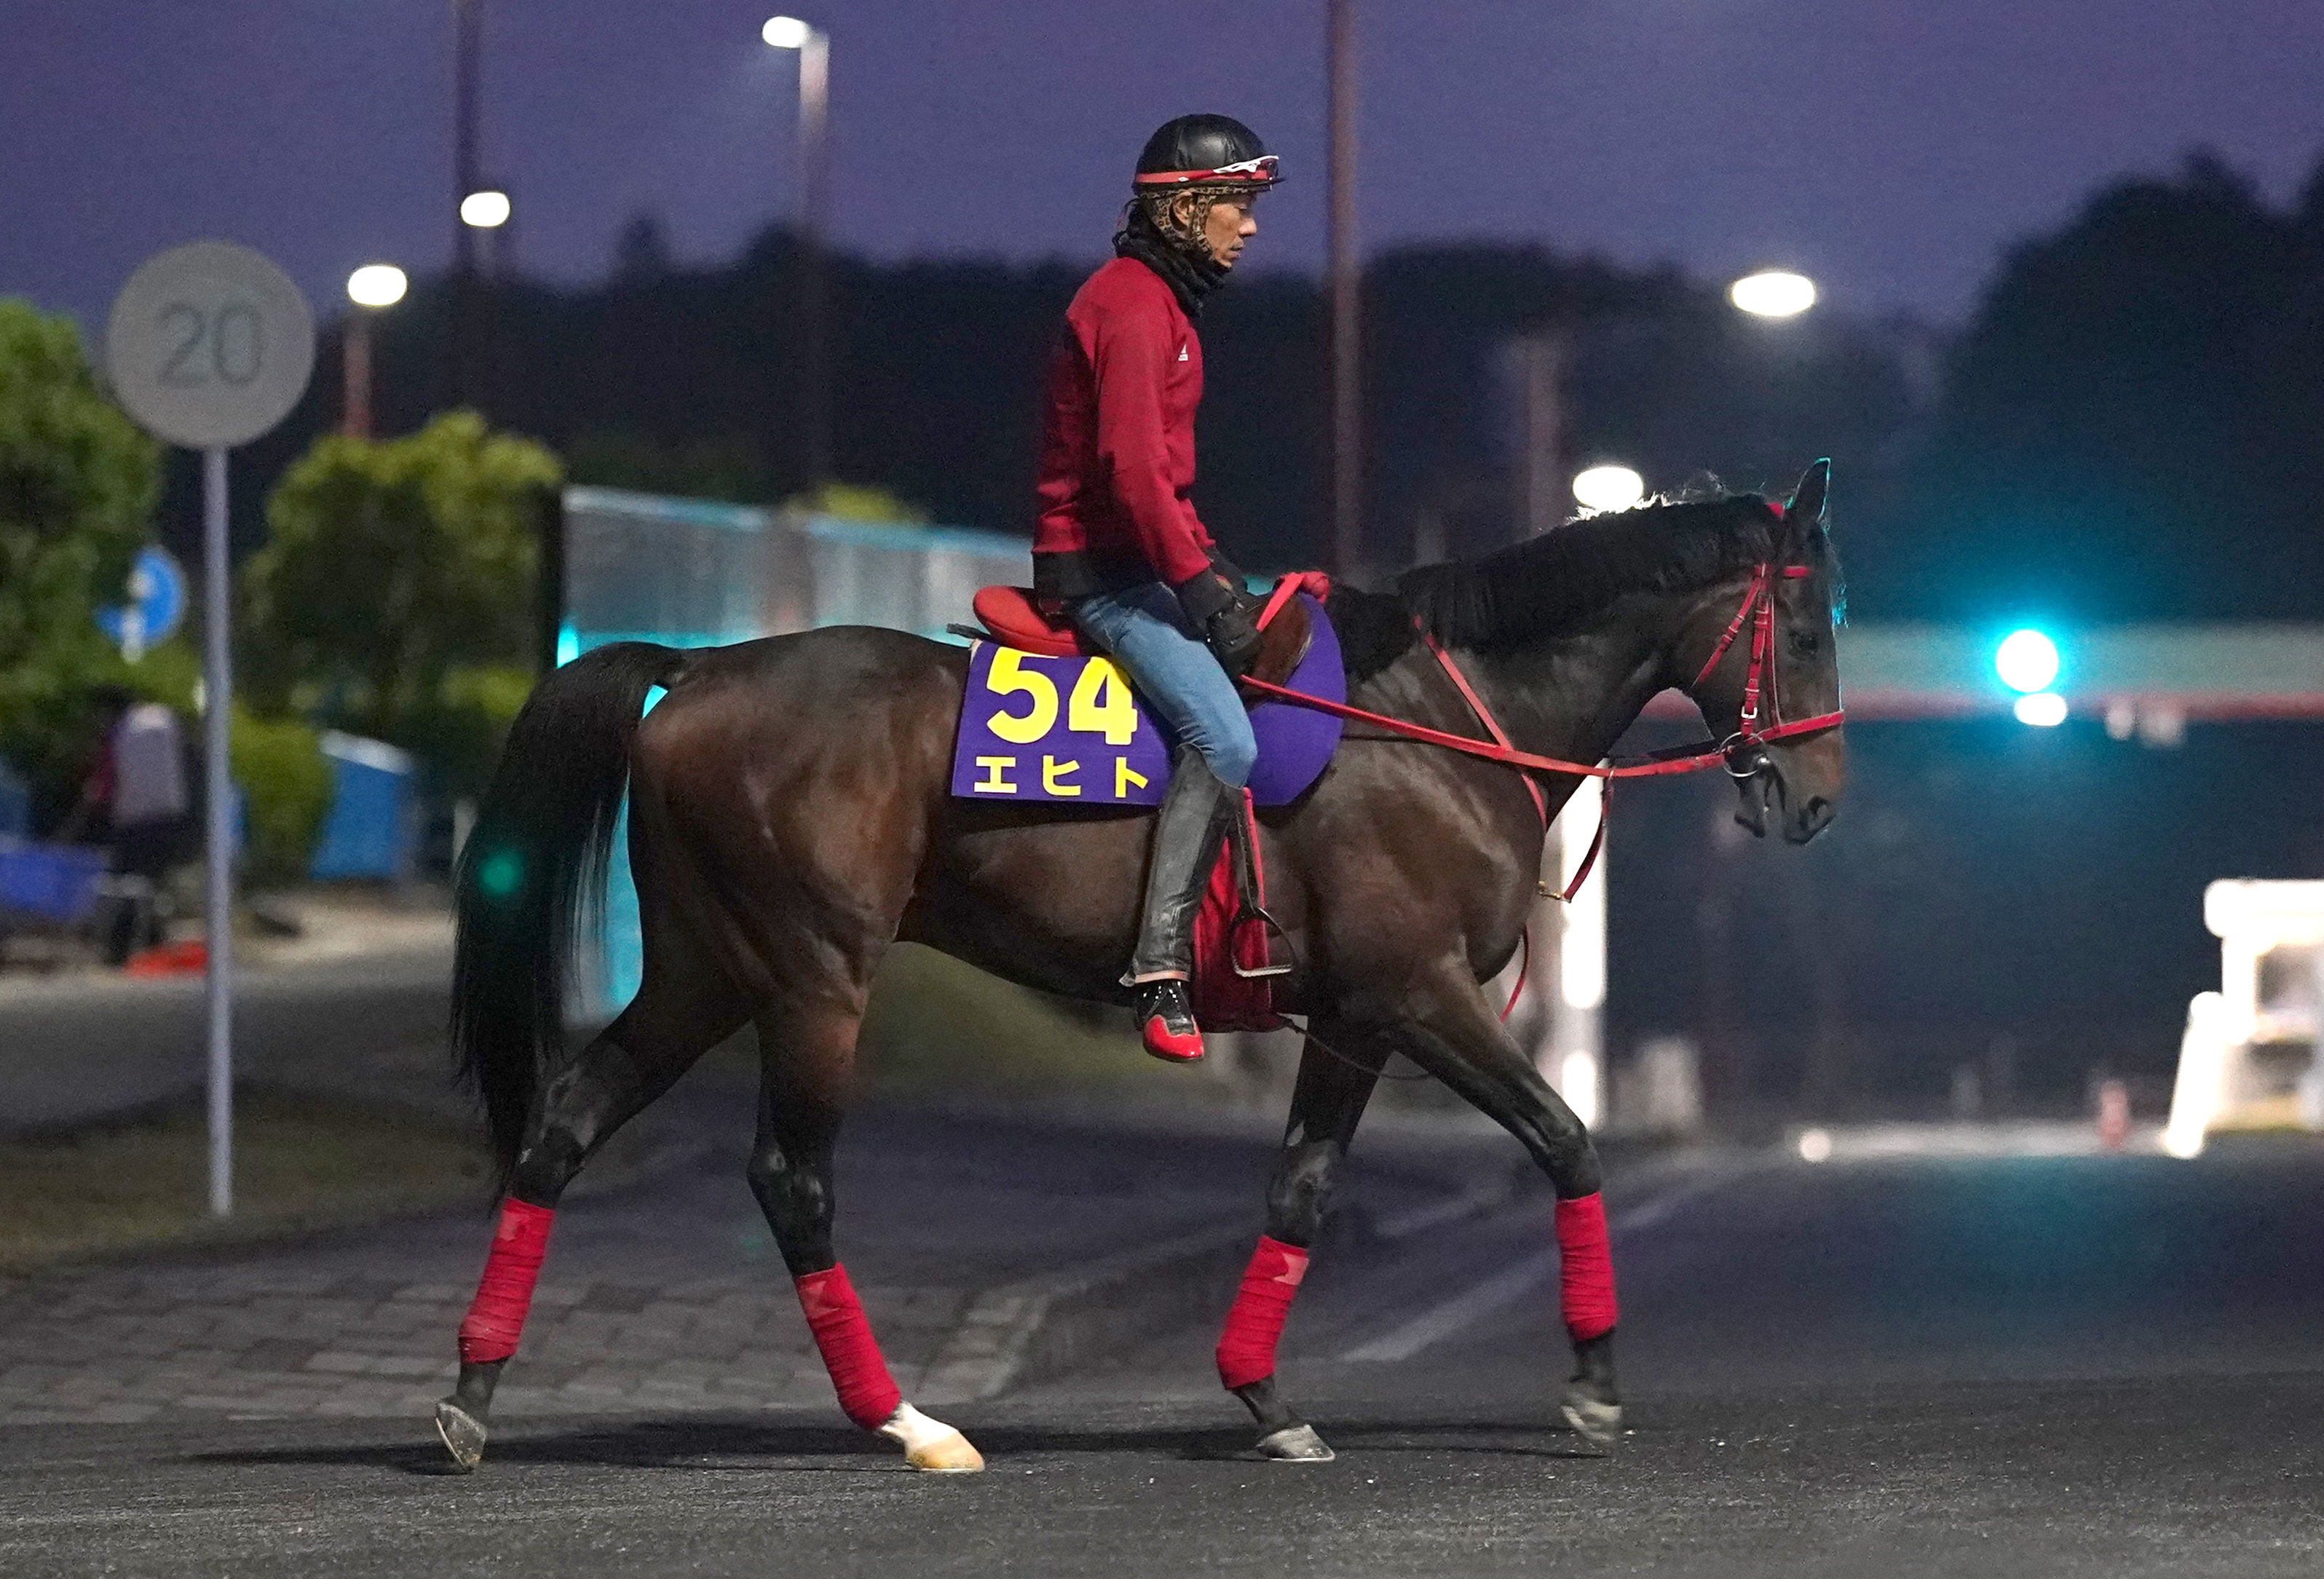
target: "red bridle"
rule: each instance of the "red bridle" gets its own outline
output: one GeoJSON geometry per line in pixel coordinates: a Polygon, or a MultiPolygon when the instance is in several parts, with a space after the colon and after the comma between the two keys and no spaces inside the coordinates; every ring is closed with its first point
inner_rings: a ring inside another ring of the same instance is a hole
{"type": "MultiPolygon", "coordinates": [[[[1528,772],[1552,772],[1611,780],[1683,774],[1720,764],[1739,780],[1754,777],[1766,766],[1761,749],[1770,743],[1826,732],[1844,723],[1843,708],[1788,723],[1780,720],[1774,649],[1775,578],[1800,579],[1813,574],[1809,566],[1775,567],[1765,560],[1755,567],[1740,606],[1687,690],[1691,693],[1708,680],[1748,623],[1753,631],[1738,729],[1723,742],[1665,753],[1626,762],[1578,763],[1517,750],[1440,642],[1424,630],[1422,636],[1465,701],[1492,738],[1489,742],[1455,734],[1245,677],[1241,683],[1264,694],[1528,772]],[[1758,727],[1763,700],[1768,726],[1758,727]]],[[[1329,579],[1316,572],[1284,577],[1258,620],[1262,629],[1298,590],[1328,593],[1329,579]]],[[[1609,798],[1601,798],[1601,815],[1595,836],[1570,885],[1554,898],[1569,902],[1585,881],[1604,844],[1609,798]]],[[[1549,817],[1541,787],[1530,776],[1523,780],[1546,832],[1549,817]]]]}

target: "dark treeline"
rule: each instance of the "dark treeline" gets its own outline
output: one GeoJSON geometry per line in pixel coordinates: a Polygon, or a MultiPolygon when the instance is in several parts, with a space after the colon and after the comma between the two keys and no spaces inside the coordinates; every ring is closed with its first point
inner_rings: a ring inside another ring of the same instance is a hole
{"type": "MultiPolygon", "coordinates": [[[[1368,275],[1366,561],[1383,568],[1410,561],[1416,540],[1453,553],[1491,547],[1517,530],[1523,415],[1513,341],[1553,327],[1571,337],[1562,469],[1612,458],[1637,467],[1654,487],[1775,485],[1819,453],[1838,456],[1859,498],[1898,452],[1913,409],[1903,358],[1913,337],[1826,311],[1784,324],[1746,319],[1715,289],[1665,272],[1631,272],[1529,247],[1470,245],[1392,251],[1368,275]]],[[[798,251],[787,233],[771,232],[728,269],[675,269],[633,227],[615,272],[598,288],[567,292],[518,280],[476,286],[464,357],[453,356],[454,291],[432,281],[379,322],[377,406],[383,432],[407,431],[463,394],[497,425],[545,439],[567,456],[576,479],[752,500],[788,497],[804,485],[794,365],[798,251]]],[[[1028,533],[1044,370],[1065,306],[1089,265],[949,262],[878,266],[842,256],[832,260],[834,465],[838,480],[885,488],[950,523],[1028,533]]],[[[1322,297],[1311,280],[1259,272],[1213,297],[1201,324],[1209,367],[1196,502],[1216,533],[1254,566],[1315,562],[1322,557],[1324,408],[1322,297]]],[[[263,473],[337,416],[338,371],[328,342],[307,410],[258,461],[263,473]]]]}
{"type": "MultiPolygon", "coordinates": [[[[2123,181],[2097,195],[2067,226],[2005,256],[1971,322],[1951,336],[1828,305],[1787,323],[1752,320],[1729,308],[1716,284],[1509,245],[1439,245],[1382,253],[1366,274],[1366,561],[1379,568],[1409,562],[1417,548],[1471,552],[1507,539],[1520,520],[1522,390],[1514,343],[1549,328],[1569,337],[1562,470],[1607,458],[1635,466],[1654,487],[1780,485],[1815,455],[1832,455],[1854,607],[1869,617],[2320,617],[2324,606],[2324,170],[2281,212],[2215,160],[2197,154],[2174,176],[2123,181]]],[[[755,501],[788,497],[804,485],[797,404],[796,246],[774,230],[726,268],[675,267],[644,219],[626,229],[604,283],[569,291],[520,280],[481,283],[456,342],[451,287],[436,279],[381,319],[379,409],[384,431],[408,431],[458,397],[565,453],[576,478],[755,501]]],[[[1088,263],[1017,266],[961,261],[877,264],[832,258],[835,465],[839,480],[884,487],[947,522],[1028,532],[1043,372],[1062,312],[1088,263]]],[[[1202,325],[1210,365],[1196,502],[1221,538],[1255,566],[1313,563],[1323,558],[1323,319],[1314,282],[1261,270],[1215,296],[1202,325]]],[[[305,408],[242,467],[237,536],[254,545],[261,490],[338,410],[335,336],[305,408]]]]}

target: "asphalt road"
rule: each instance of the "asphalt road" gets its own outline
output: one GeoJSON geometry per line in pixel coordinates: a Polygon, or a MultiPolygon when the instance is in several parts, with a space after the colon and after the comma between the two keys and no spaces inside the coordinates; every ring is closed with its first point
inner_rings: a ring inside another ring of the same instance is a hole
{"type": "Polygon", "coordinates": [[[422,1421],[157,1419],[135,1426],[24,1426],[0,1438],[0,1571],[11,1574],[2312,1574],[2324,1568],[2324,1147],[2274,1143],[2218,1149],[2190,1164],[2147,1157],[1885,1157],[1823,1164],[1734,1155],[1632,1174],[1614,1195],[1631,1433],[1613,1456],[1590,1456],[1554,1420],[1563,1347],[1555,1331],[1545,1201],[1530,1196],[1459,1219],[1409,1204],[1342,1235],[1319,1256],[1286,1336],[1286,1381],[1341,1455],[1323,1466],[1268,1465],[1244,1456],[1250,1435],[1208,1374],[1207,1330],[1151,1343],[1098,1371],[947,1412],[990,1457],[982,1477],[917,1477],[815,1408],[508,1422],[483,1473],[445,1476],[422,1421]]]}

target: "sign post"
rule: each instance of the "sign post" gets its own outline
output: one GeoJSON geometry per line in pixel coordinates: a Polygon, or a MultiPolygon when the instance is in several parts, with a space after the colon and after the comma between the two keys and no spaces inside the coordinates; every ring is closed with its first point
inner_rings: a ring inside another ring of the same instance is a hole
{"type": "Polygon", "coordinates": [[[235,850],[229,761],[231,699],[227,450],[270,431],[296,404],[311,375],[314,347],[312,315],[298,287],[264,256],[250,249],[222,242],[197,242],[158,254],[136,270],[115,300],[107,323],[106,362],[116,397],[139,423],[162,440],[203,452],[205,651],[203,699],[207,792],[206,880],[209,1210],[221,1218],[232,1212],[232,866],[235,850]]]}

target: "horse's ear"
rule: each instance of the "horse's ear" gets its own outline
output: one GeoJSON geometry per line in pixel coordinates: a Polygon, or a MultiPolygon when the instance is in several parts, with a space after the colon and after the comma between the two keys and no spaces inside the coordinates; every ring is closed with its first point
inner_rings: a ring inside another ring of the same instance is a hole
{"type": "Polygon", "coordinates": [[[1827,494],[1831,466],[1829,457],[1816,461],[1803,473],[1784,512],[1784,521],[1790,534],[1796,537],[1825,524],[1827,494]]]}

